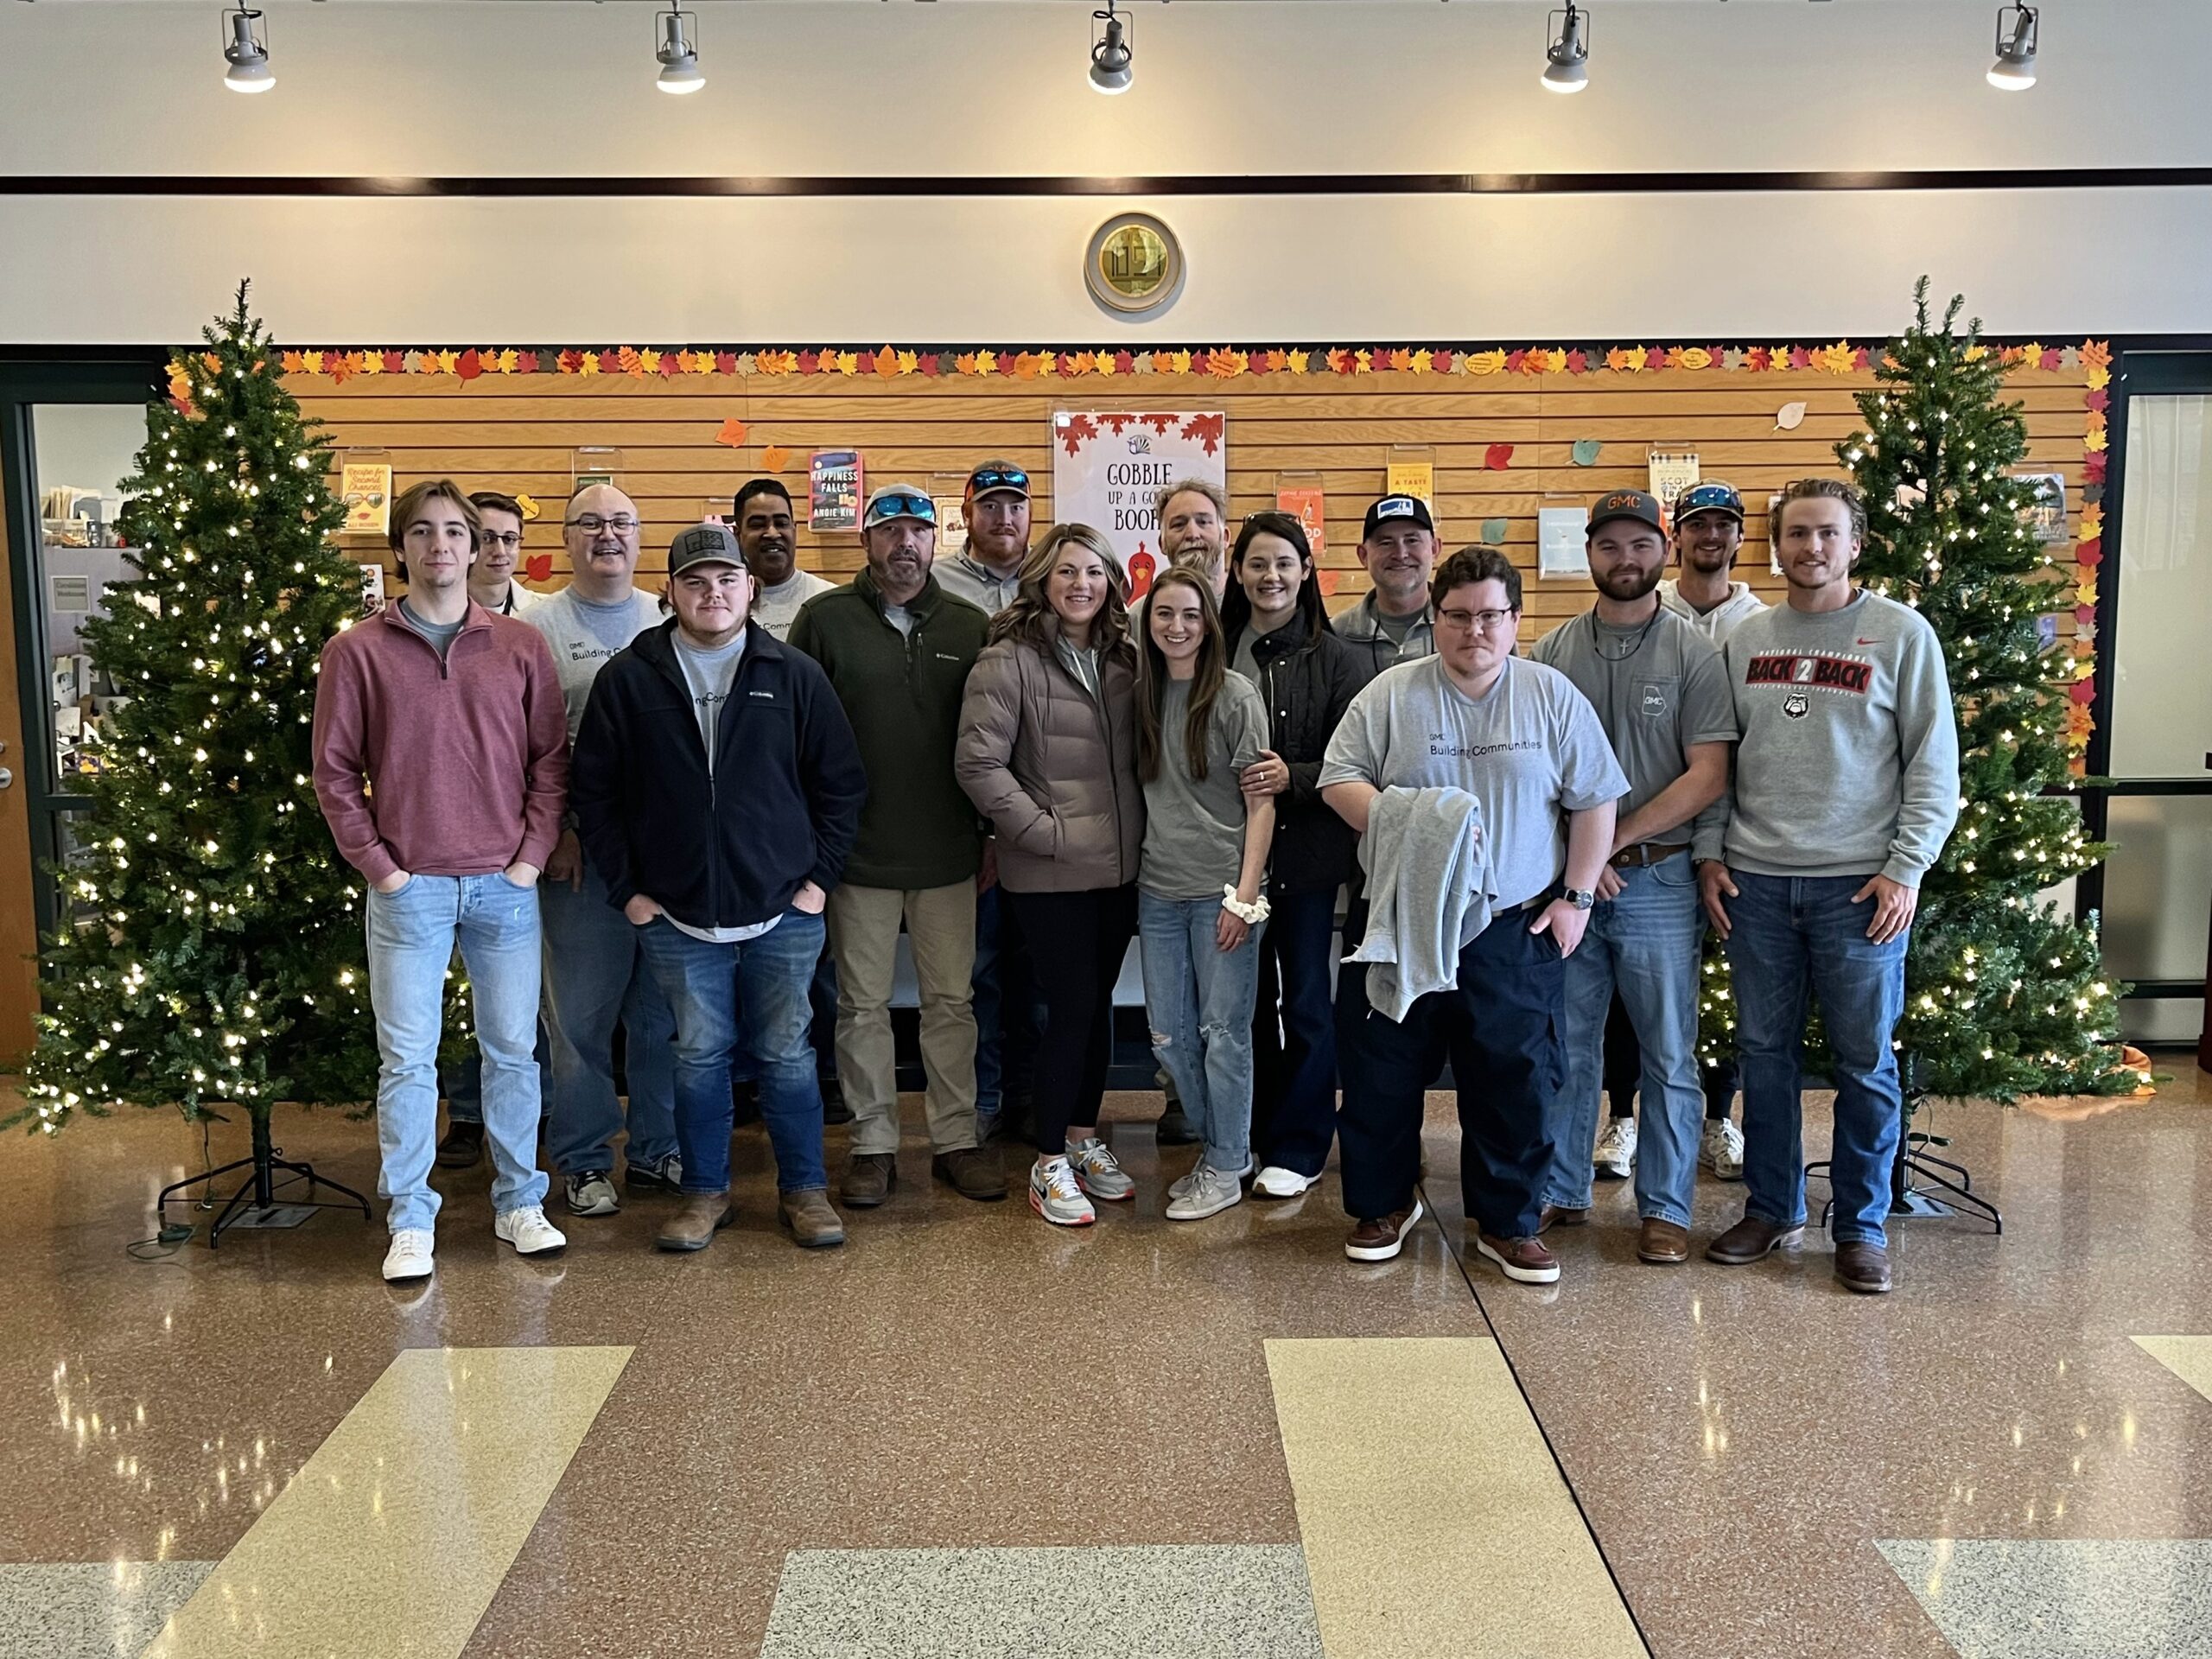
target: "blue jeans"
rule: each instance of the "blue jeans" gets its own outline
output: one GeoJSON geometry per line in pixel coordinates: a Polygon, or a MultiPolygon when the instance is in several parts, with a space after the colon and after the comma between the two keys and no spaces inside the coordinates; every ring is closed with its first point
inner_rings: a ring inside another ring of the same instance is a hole
{"type": "Polygon", "coordinates": [[[613,1141],[625,1123],[613,1071],[613,1040],[618,1018],[625,1031],[629,1136],[625,1155],[631,1165],[656,1165],[675,1150],[673,1069],[674,1018],[645,963],[634,927],[609,901],[606,884],[585,857],[581,890],[551,879],[542,883],[546,1014],[550,1037],[549,1147],[556,1168],[565,1175],[613,1169],[613,1141]]]}
{"type": "Polygon", "coordinates": [[[1865,937],[1875,909],[1873,900],[1851,901],[1867,877],[1783,878],[1734,871],[1738,896],[1728,903],[1739,1055],[1743,1076],[1747,1216],[1789,1227],[1805,1221],[1801,1090],[1802,1050],[1810,996],[1822,1010],[1836,1092],[1831,1161],[1834,1239],[1885,1243],[1893,1163],[1902,1132],[1903,1101],[1891,1035],[1903,1008],[1908,932],[1883,945],[1865,937]]]}
{"type": "MultiPolygon", "coordinates": [[[[452,1067],[449,1074],[442,1067],[439,1084],[446,1100],[448,1123],[474,1123],[480,1126],[484,1121],[480,1053],[473,1050],[452,1067]]],[[[550,1064],[550,1044],[547,1032],[542,1020],[537,1022],[534,1055],[543,1075],[550,1064]]]]}
{"type": "Polygon", "coordinates": [[[1335,924],[1335,888],[1290,891],[1270,886],[1271,911],[1261,950],[1261,968],[1255,1027],[1255,1096],[1252,1138],[1259,1163],[1281,1166],[1307,1177],[1319,1175],[1326,1161],[1336,1129],[1337,1054],[1332,943],[1335,924]]]}
{"type": "Polygon", "coordinates": [[[1566,1078],[1548,1114],[1555,1151],[1546,1201],[1564,1208],[1586,1209],[1592,1202],[1592,1154],[1599,1115],[1607,1019],[1617,989],[1641,1051],[1641,1130],[1637,1143],[1635,1179],[1639,1215],[1688,1227],[1704,1107],[1696,1058],[1700,944],[1705,925],[1692,859],[1683,851],[1652,867],[1621,868],[1622,893],[1593,908],[1582,942],[1564,964],[1566,1078]]]}
{"type": "Polygon", "coordinates": [[[693,938],[662,918],[633,931],[652,975],[676,1015],[674,1131],[683,1161],[683,1191],[707,1194],[726,1192],[730,1185],[730,1146],[734,1119],[730,1066],[741,1040],[737,1014],[741,995],[745,1015],[743,1038],[760,1082],[761,1114],[776,1160],[779,1192],[826,1188],[823,1149],[823,1109],[810,1034],[809,988],[826,938],[823,918],[789,909],[770,932],[741,944],[714,944],[693,938]]]}
{"type": "Polygon", "coordinates": [[[1185,1112],[1205,1144],[1204,1161],[1218,1170],[1239,1173],[1249,1166],[1253,1079],[1253,1020],[1263,925],[1253,928],[1238,949],[1225,953],[1217,948],[1216,929],[1223,910],[1219,897],[1176,901],[1139,891],[1139,929],[1147,1012],[1155,1055],[1174,1081],[1185,1112]]]}
{"type": "Polygon", "coordinates": [[[442,1200],[428,1181],[435,1154],[437,1107],[436,1056],[442,1029],[447,974],[457,943],[474,988],[486,1131],[494,1167],[493,1201],[496,1214],[543,1203],[549,1183],[536,1166],[541,1080],[533,1052],[539,995],[540,916],[538,896],[495,873],[462,877],[416,874],[395,894],[367,893],[366,932],[370,991],[381,1059],[378,1096],[378,1131],[382,1159],[379,1189],[390,1201],[390,1230],[431,1230],[442,1200]]]}

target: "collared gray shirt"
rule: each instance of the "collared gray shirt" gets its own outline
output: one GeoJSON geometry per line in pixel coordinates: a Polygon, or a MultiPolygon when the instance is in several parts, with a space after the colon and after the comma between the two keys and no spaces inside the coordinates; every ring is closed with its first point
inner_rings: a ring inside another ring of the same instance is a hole
{"type": "MultiPolygon", "coordinates": [[[[1648,623],[1623,628],[1603,623],[1593,610],[1563,623],[1538,640],[1529,655],[1564,674],[1591,702],[1630,785],[1618,809],[1623,817],[1649,803],[1687,772],[1686,748],[1695,743],[1733,741],[1737,734],[1733,701],[1722,658],[1695,626],[1662,605],[1648,623]]],[[[1665,844],[1690,841],[1688,822],[1660,833],[1665,844]]]]}
{"type": "Polygon", "coordinates": [[[932,572],[943,591],[976,606],[987,614],[995,616],[1011,604],[1019,593],[1019,568],[1002,575],[967,553],[932,564],[932,572]]]}

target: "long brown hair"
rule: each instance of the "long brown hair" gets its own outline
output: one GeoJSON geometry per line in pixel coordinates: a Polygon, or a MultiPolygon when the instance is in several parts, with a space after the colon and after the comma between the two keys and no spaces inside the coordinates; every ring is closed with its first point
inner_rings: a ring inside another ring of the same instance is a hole
{"type": "Polygon", "coordinates": [[[1207,773],[1206,742],[1213,705],[1224,683],[1227,669],[1225,644],[1211,584],[1203,573],[1177,566],[1156,577],[1147,600],[1147,618],[1141,645],[1141,671],[1138,708],[1138,758],[1140,779],[1148,783],[1159,778],[1164,757],[1162,716],[1166,683],[1170,677],[1166,658],[1153,636],[1149,622],[1149,605],[1165,588],[1186,587],[1198,596],[1205,629],[1194,666],[1184,736],[1186,763],[1193,780],[1203,780],[1207,773]]]}
{"type": "Polygon", "coordinates": [[[1049,656],[1060,623],[1045,593],[1046,582],[1064,548],[1072,543],[1096,555],[1108,575],[1108,593],[1092,625],[1091,642],[1103,660],[1113,656],[1133,661],[1125,594],[1125,578],[1109,541],[1089,525],[1073,523],[1053,524],[1026,556],[1019,572],[1017,595],[993,620],[988,637],[992,644],[1010,638],[1049,656]]]}
{"type": "Polygon", "coordinates": [[[1308,537],[1297,515],[1270,510],[1255,513],[1245,520],[1229,557],[1229,580],[1221,607],[1221,619],[1225,640],[1234,641],[1249,624],[1252,604],[1241,580],[1242,563],[1252,543],[1261,535],[1272,535],[1287,543],[1300,557],[1303,571],[1295,605],[1306,639],[1300,650],[1318,649],[1320,635],[1330,628],[1308,537]]]}

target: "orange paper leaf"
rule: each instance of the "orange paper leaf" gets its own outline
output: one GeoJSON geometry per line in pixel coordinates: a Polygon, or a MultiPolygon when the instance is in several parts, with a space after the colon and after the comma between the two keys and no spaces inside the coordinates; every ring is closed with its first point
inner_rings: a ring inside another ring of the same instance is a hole
{"type": "Polygon", "coordinates": [[[762,457],[764,467],[771,474],[780,472],[790,460],[790,452],[787,448],[779,445],[769,445],[764,448],[762,457]]]}
{"type": "Polygon", "coordinates": [[[725,419],[715,435],[715,442],[735,449],[746,442],[748,429],[745,422],[734,416],[725,419]]]}

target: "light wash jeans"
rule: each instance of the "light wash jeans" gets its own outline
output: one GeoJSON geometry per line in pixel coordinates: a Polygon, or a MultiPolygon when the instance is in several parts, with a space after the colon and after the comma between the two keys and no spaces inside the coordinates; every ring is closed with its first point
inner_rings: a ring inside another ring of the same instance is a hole
{"type": "Polygon", "coordinates": [[[1903,1007],[1908,931],[1884,945],[1866,938],[1875,901],[1852,902],[1869,876],[1774,878],[1738,870],[1732,874],[1739,895],[1727,904],[1732,926],[1729,941],[1743,1080],[1747,1215],[1779,1225],[1800,1225],[1805,1219],[1800,1071],[1809,997],[1816,997],[1823,1016],[1836,1092],[1831,1160],[1834,1240],[1885,1243],[1893,1165],[1902,1132],[1903,1100],[1892,1035],[1903,1007]]]}
{"type": "Polygon", "coordinates": [[[1618,869],[1624,888],[1615,899],[1596,905],[1579,949],[1564,962],[1566,1079],[1548,1115],[1556,1151],[1545,1201],[1563,1208],[1583,1209],[1592,1204],[1592,1155],[1601,1104],[1605,1030],[1617,987],[1642,1051],[1640,1126],[1634,1175],[1639,1215],[1688,1227],[1704,1109],[1696,1058],[1700,948],[1705,925],[1691,856],[1684,851],[1650,867],[1618,869]]]}
{"type": "Polygon", "coordinates": [[[1147,1014],[1154,1053],[1174,1083],[1183,1109],[1205,1144],[1204,1161],[1217,1170],[1240,1174],[1249,1166],[1254,1058],[1252,1032],[1263,925],[1251,928],[1243,944],[1230,953],[1218,950],[1215,931],[1223,909],[1219,897],[1176,901],[1139,891],[1139,931],[1147,1014]]]}
{"type": "Polygon", "coordinates": [[[720,944],[693,938],[661,916],[635,931],[652,972],[675,1011],[678,1033],[675,1046],[676,1129],[683,1159],[683,1191],[703,1195],[727,1192],[730,1185],[730,1148],[734,1119],[730,1067],[742,1043],[759,1082],[761,1115],[776,1160],[780,1192],[825,1188],[822,1105],[810,1037],[809,990],[826,936],[823,918],[788,909],[773,930],[744,943],[720,944]],[[741,1001],[745,1017],[741,1031],[737,1016],[741,1001]]]}
{"type": "Polygon", "coordinates": [[[657,1164],[677,1148],[674,1122],[674,1015],[645,961],[635,929],[622,912],[609,904],[607,886],[585,856],[582,889],[553,879],[542,881],[545,1008],[550,1039],[548,1143],[555,1167],[564,1175],[613,1169],[613,1141],[626,1122],[613,1073],[613,1039],[618,1018],[625,1029],[629,1136],[625,1155],[632,1165],[657,1164]]]}
{"type": "Polygon", "coordinates": [[[492,1193],[495,1214],[543,1203],[549,1181],[536,1166],[541,1077],[533,1052],[540,988],[540,906],[536,891],[517,887],[497,873],[461,877],[416,874],[395,894],[367,893],[366,936],[371,995],[380,1058],[377,1126],[382,1157],[379,1190],[390,1201],[388,1224],[392,1231],[432,1229],[442,1200],[429,1181],[435,1154],[438,1098],[436,1065],[448,967],[457,943],[474,988],[485,1122],[495,1173],[492,1193]]]}

